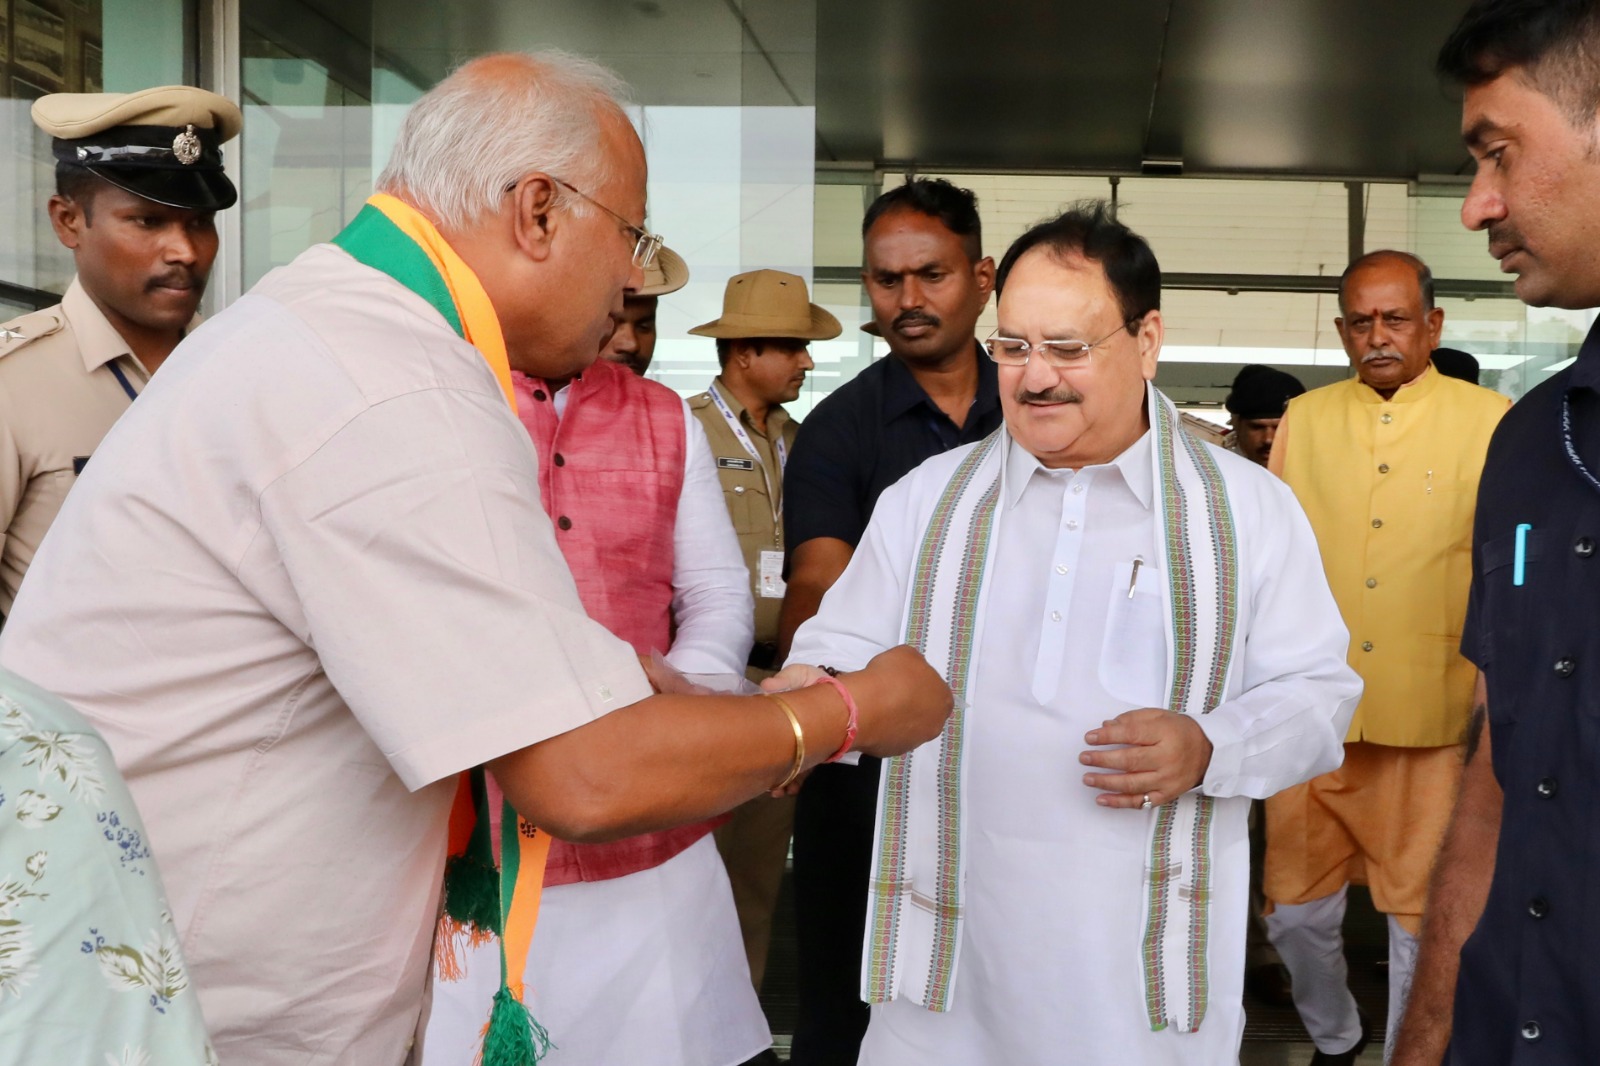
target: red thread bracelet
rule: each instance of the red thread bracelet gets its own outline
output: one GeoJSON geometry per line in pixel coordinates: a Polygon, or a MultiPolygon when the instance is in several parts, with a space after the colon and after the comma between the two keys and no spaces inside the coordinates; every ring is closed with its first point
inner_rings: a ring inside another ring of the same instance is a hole
{"type": "Polygon", "coordinates": [[[834,676],[826,675],[813,681],[810,685],[827,684],[837,689],[844,703],[847,713],[846,731],[840,748],[824,761],[828,763],[837,762],[852,749],[857,736],[859,724],[859,709],[853,697],[844,684],[834,676]]]}

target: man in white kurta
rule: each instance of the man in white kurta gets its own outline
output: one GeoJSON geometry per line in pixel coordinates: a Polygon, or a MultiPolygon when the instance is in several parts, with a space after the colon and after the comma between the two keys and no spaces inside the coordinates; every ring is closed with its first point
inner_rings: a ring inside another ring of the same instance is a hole
{"type": "MultiPolygon", "coordinates": [[[[1147,386],[1160,345],[1159,275],[1146,245],[1099,211],[1079,211],[1023,235],[1001,268],[1000,337],[992,342],[1005,410],[992,550],[973,642],[965,712],[963,920],[947,1011],[928,1010],[907,977],[892,999],[875,1004],[860,1062],[869,1066],[931,1062],[1213,1064],[1236,1061],[1241,1034],[1250,803],[1333,766],[1361,684],[1343,663],[1347,636],[1326,584],[1310,528],[1291,493],[1258,466],[1206,444],[1225,489],[1238,546],[1237,643],[1222,700],[1202,716],[1163,711],[1169,693],[1167,576],[1160,571],[1161,489],[1150,421],[1163,398],[1147,386]],[[1161,805],[1195,788],[1214,798],[1204,1014],[1193,1023],[1152,1028],[1142,956],[1151,822],[1161,805]],[[1087,243],[1148,266],[1153,281],[1114,289],[1101,263],[1081,253],[1087,243]],[[1084,752],[1115,741],[1142,753],[1123,767],[1118,751],[1084,752]],[[1083,773],[1089,759],[1127,774],[1083,773]]],[[[789,662],[847,668],[906,638],[903,614],[930,521],[947,487],[975,445],[931,459],[885,493],[856,556],[815,617],[797,635],[789,662]]]]}

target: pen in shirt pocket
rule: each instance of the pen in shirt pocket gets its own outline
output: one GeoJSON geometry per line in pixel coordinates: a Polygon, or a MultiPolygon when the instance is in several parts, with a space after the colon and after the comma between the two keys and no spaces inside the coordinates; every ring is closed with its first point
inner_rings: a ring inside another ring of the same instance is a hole
{"type": "Polygon", "coordinates": [[[1135,556],[1132,562],[1132,567],[1129,588],[1128,586],[1127,598],[1131,600],[1134,596],[1140,568],[1144,565],[1144,561],[1141,556],[1135,556]]]}
{"type": "Polygon", "coordinates": [[[1525,582],[1526,549],[1527,535],[1533,528],[1530,523],[1521,523],[1516,526],[1513,571],[1513,585],[1517,587],[1523,586],[1525,582]]]}

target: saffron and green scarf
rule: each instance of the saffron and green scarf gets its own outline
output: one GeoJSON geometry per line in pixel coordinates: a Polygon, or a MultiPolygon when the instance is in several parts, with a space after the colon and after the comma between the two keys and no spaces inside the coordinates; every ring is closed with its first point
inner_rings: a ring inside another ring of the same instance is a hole
{"type": "MultiPolygon", "coordinates": [[[[503,808],[497,861],[484,768],[462,775],[450,821],[443,911],[435,941],[441,974],[461,973],[455,952],[459,937],[477,943],[499,938],[502,983],[493,1000],[482,1052],[482,1066],[533,1066],[549,1047],[549,1037],[524,1007],[524,968],[535,927],[551,837],[520,818],[508,803],[503,808]]],[[[506,346],[496,312],[478,277],[423,214],[391,195],[376,194],[332,242],[358,261],[390,276],[433,306],[457,333],[481,352],[514,413],[516,409],[506,346]]]]}
{"type": "MultiPolygon", "coordinates": [[[[952,1005],[964,916],[966,721],[985,709],[974,701],[972,659],[985,622],[986,573],[994,561],[994,532],[1008,440],[1004,427],[976,446],[955,470],[935,507],[919,548],[904,613],[904,641],[922,652],[960,697],[941,737],[882,765],[862,981],[862,999],[882,1004],[902,995],[932,1011],[948,1011],[952,1005]]],[[[1239,567],[1235,528],[1223,479],[1212,456],[1182,429],[1176,407],[1151,386],[1146,397],[1160,514],[1158,561],[1166,576],[1168,707],[1185,714],[1207,714],[1223,700],[1238,641],[1239,567]]],[[[1144,892],[1144,931],[1139,944],[1128,944],[1128,960],[1138,958],[1144,980],[1144,1006],[1151,1029],[1197,1030],[1207,1010],[1211,840],[1214,800],[1192,791],[1143,814],[1148,852],[1144,892]]]]}

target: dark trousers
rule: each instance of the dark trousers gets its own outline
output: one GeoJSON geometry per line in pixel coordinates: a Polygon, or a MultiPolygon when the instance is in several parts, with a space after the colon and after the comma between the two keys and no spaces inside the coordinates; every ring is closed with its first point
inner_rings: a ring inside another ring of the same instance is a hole
{"type": "Polygon", "coordinates": [[[869,1008],[860,999],[860,980],[880,764],[879,758],[863,757],[859,766],[825,765],[814,769],[798,797],[794,821],[793,869],[798,959],[798,1016],[791,1054],[791,1066],[856,1066],[860,1044],[869,1022],[869,1008]]]}

